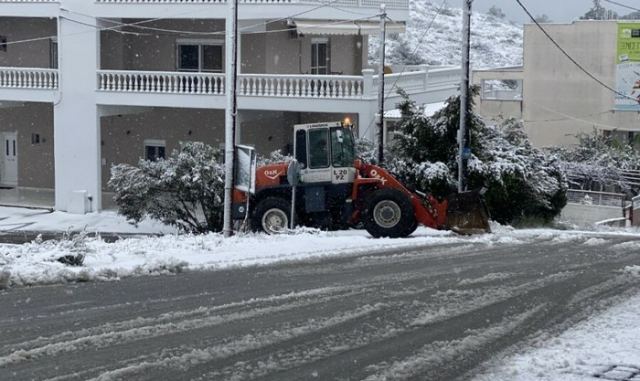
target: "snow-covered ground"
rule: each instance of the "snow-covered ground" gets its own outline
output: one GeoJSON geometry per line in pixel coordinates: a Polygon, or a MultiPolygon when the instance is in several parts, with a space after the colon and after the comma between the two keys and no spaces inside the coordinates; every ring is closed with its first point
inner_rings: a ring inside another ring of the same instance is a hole
{"type": "Polygon", "coordinates": [[[325,232],[303,229],[288,235],[268,236],[261,234],[248,234],[225,239],[219,234],[199,235],[180,235],[172,234],[156,237],[142,237],[123,239],[113,243],[108,243],[99,238],[89,238],[81,234],[62,241],[35,241],[21,245],[5,244],[0,245],[0,287],[13,286],[54,283],[70,281],[109,280],[131,276],[179,272],[183,270],[216,269],[270,264],[276,262],[310,260],[330,256],[346,256],[392,249],[413,248],[423,246],[460,243],[501,244],[517,244],[540,240],[570,241],[584,239],[588,232],[568,232],[549,230],[515,230],[506,227],[494,226],[494,234],[470,237],[461,237],[449,232],[420,228],[411,237],[404,239],[373,239],[364,231],[354,230],[338,232],[325,232]],[[84,265],[75,267],[56,261],[62,256],[84,254],[84,265]]]}
{"type": "Polygon", "coordinates": [[[5,207],[0,207],[0,232],[13,231],[36,231],[40,232],[71,231],[79,231],[113,233],[137,233],[144,234],[153,233],[157,234],[168,233],[175,233],[177,229],[152,220],[146,220],[135,226],[127,222],[125,217],[119,215],[114,211],[105,211],[83,215],[72,214],[58,211],[52,212],[46,210],[5,207]]]}
{"type": "MultiPolygon", "coordinates": [[[[475,381],[517,380],[522,381],[587,381],[596,379],[640,381],[640,324],[638,324],[638,312],[640,308],[640,294],[625,301],[597,316],[593,317],[555,337],[541,337],[535,342],[532,350],[506,358],[487,373],[477,377],[475,381]]],[[[640,276],[640,268],[636,266],[625,269],[629,276],[640,276]]]]}
{"type": "MultiPolygon", "coordinates": [[[[452,65],[459,66],[461,62],[461,43],[462,33],[461,29],[462,11],[457,2],[451,2],[438,14],[442,2],[437,0],[431,1],[422,1],[412,0],[410,4],[410,19],[407,24],[407,31],[398,38],[392,38],[388,40],[387,55],[390,64],[411,64],[424,63],[432,65],[452,65]],[[414,51],[415,57],[410,56],[414,51]]],[[[491,68],[523,65],[523,26],[490,15],[474,12],[472,19],[472,31],[471,62],[474,68],[491,68]]],[[[379,40],[372,35],[369,50],[370,61],[377,62],[379,44],[379,40]]]]}

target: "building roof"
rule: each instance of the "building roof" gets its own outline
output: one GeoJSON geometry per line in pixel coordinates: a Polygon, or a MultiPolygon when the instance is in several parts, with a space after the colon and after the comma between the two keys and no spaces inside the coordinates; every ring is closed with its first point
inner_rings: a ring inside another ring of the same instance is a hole
{"type": "MultiPolygon", "coordinates": [[[[437,102],[435,103],[429,103],[424,105],[424,114],[427,118],[432,116],[446,106],[446,102],[437,102]]],[[[385,119],[401,119],[402,115],[400,109],[390,110],[385,112],[385,119]]]]}

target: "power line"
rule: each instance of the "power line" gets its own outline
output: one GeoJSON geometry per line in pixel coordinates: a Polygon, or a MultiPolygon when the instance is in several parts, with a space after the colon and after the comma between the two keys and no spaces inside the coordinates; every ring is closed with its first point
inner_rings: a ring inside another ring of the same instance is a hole
{"type": "MultiPolygon", "coordinates": [[[[428,25],[418,40],[418,42],[410,55],[414,55],[422,44],[425,37],[432,27],[435,21],[444,9],[447,4],[448,0],[443,0],[443,1],[428,25]]],[[[402,69],[402,70],[385,96],[383,104],[386,102],[396,87],[398,82],[406,70],[406,64],[402,69]]],[[[362,135],[366,135],[373,125],[375,119],[374,117],[362,135]]],[[[381,78],[378,80],[381,81],[385,79],[381,78]]],[[[380,42],[384,44],[384,41],[380,42]]]]}
{"type": "MultiPolygon", "coordinates": [[[[110,30],[119,33],[141,36],[160,35],[172,35],[179,34],[183,35],[196,34],[200,36],[204,35],[209,36],[224,36],[226,31],[206,32],[195,32],[187,30],[181,30],[157,28],[141,27],[144,29],[150,29],[156,32],[152,34],[148,33],[131,32],[119,30],[110,30]]],[[[362,21],[377,17],[376,15],[354,19],[341,20],[317,25],[319,28],[343,24],[353,23],[357,25],[357,21],[362,21]]],[[[262,31],[244,32],[243,35],[258,34],[265,34],[285,32],[291,32],[292,28],[288,28],[284,29],[268,30],[262,31]]],[[[99,30],[103,30],[102,27],[63,16],[60,16],[69,21],[95,28],[99,30]]],[[[123,25],[120,23],[122,25],[114,26],[114,28],[118,28],[130,25],[130,24],[123,25]]],[[[249,27],[243,29],[248,31],[249,27]]]]}
{"type": "MultiPolygon", "coordinates": [[[[166,32],[168,34],[188,34],[206,36],[224,35],[225,31],[207,32],[197,32],[185,30],[178,30],[158,28],[142,26],[144,24],[167,19],[171,19],[174,15],[160,18],[139,21],[132,23],[122,23],[104,18],[95,18],[98,20],[118,24],[107,27],[103,27],[64,16],[60,17],[72,22],[91,27],[99,31],[111,31],[117,33],[140,36],[147,36],[151,34],[145,33],[119,30],[122,28],[131,27],[156,31],[156,35],[166,32]]],[[[1,45],[11,45],[27,43],[58,38],[58,34],[7,42],[1,45]]],[[[283,21],[320,8],[319,6],[312,9],[275,20],[268,21],[264,23],[254,24],[243,28],[240,30],[248,30],[256,26],[261,26],[276,22],[283,21]]],[[[323,26],[328,26],[365,20],[377,17],[376,15],[366,17],[337,21],[320,25],[323,26]]],[[[290,32],[292,28],[281,29],[266,31],[245,32],[241,34],[265,34],[285,32],[290,32]]],[[[93,18],[93,16],[78,12],[65,10],[66,12],[93,18]]],[[[89,32],[79,32],[62,35],[65,36],[70,36],[87,33],[89,32]]],[[[325,4],[320,7],[329,6],[325,4]]]]}
{"type": "Polygon", "coordinates": [[[521,1],[522,0],[515,0],[533,22],[554,45],[577,67],[588,76],[599,84],[603,87],[617,95],[624,98],[633,100],[638,103],[638,99],[629,96],[618,91],[607,84],[590,72],[581,64],[576,60],[564,49],[555,40],[539,22],[535,18],[521,1]]]}
{"type": "Polygon", "coordinates": [[[640,8],[636,8],[625,4],[620,3],[616,1],[608,0],[604,0],[605,2],[610,3],[614,5],[621,6],[619,7],[625,8],[631,10],[640,12],[640,8]]]}

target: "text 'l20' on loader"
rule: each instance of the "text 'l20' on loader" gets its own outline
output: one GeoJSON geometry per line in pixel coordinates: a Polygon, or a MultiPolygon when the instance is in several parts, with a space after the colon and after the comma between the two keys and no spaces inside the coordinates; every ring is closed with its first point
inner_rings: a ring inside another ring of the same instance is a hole
{"type": "Polygon", "coordinates": [[[355,158],[354,139],[351,129],[339,122],[298,125],[294,126],[294,163],[284,162],[257,167],[255,193],[249,194],[235,189],[233,200],[234,220],[248,219],[252,229],[273,234],[287,231],[293,216],[297,224],[328,229],[337,229],[360,226],[364,227],[372,236],[396,238],[410,236],[420,224],[435,229],[448,229],[463,234],[489,232],[489,217],[480,192],[469,192],[451,195],[448,199],[440,201],[431,195],[411,191],[382,167],[365,163],[355,158]]]}

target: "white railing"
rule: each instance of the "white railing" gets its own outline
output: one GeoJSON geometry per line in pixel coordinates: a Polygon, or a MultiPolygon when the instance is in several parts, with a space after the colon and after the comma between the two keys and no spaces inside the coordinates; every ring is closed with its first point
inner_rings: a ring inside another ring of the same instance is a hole
{"type": "Polygon", "coordinates": [[[124,92],[147,93],[199,94],[212,95],[220,95],[224,94],[224,89],[225,75],[217,73],[197,73],[142,71],[108,71],[102,70],[98,72],[98,90],[103,91],[124,92]]]}
{"type": "MultiPolygon", "coordinates": [[[[408,9],[408,0],[336,0],[331,2],[332,5],[355,7],[367,7],[378,8],[383,2],[389,9],[408,9]]],[[[97,3],[116,4],[216,4],[225,3],[227,0],[96,0],[97,3]]],[[[310,4],[327,3],[330,1],[320,0],[239,0],[243,3],[254,4],[310,4]]]]}
{"type": "MultiPolygon", "coordinates": [[[[362,76],[329,76],[295,75],[245,74],[240,74],[238,85],[239,95],[265,97],[337,98],[345,99],[362,98],[364,89],[362,76]]],[[[98,90],[112,92],[155,93],[218,95],[224,95],[225,74],[216,73],[204,73],[119,71],[101,70],[98,74],[98,90]]]]}
{"type": "MultiPolygon", "coordinates": [[[[376,97],[379,79],[373,75],[373,70],[366,69],[361,76],[329,75],[321,75],[240,74],[238,80],[238,92],[240,96],[263,97],[335,99],[372,99],[376,97]]],[[[115,70],[99,70],[97,77],[99,91],[112,92],[185,94],[196,95],[225,95],[225,73],[168,72],[115,70]]],[[[398,88],[411,93],[433,90],[440,90],[444,87],[457,87],[460,81],[460,69],[437,69],[385,75],[387,92],[395,94],[398,88]]]]}
{"type": "Polygon", "coordinates": [[[624,207],[626,197],[624,194],[616,193],[602,192],[582,190],[572,189],[567,190],[567,199],[569,203],[600,206],[619,207],[624,207]]]}
{"type": "Polygon", "coordinates": [[[58,89],[58,71],[54,69],[26,68],[0,67],[0,87],[5,88],[30,89],[58,89]]]}
{"type": "Polygon", "coordinates": [[[313,75],[280,75],[258,74],[241,74],[239,77],[239,94],[249,96],[287,97],[322,98],[332,98],[347,99],[362,98],[364,91],[363,76],[335,76],[313,75]]]}
{"type": "MultiPolygon", "coordinates": [[[[428,78],[428,71],[412,71],[403,73],[389,74],[385,75],[385,91],[388,92],[396,93],[399,88],[409,93],[417,91],[422,91],[426,89],[428,78]]],[[[374,86],[377,90],[379,81],[378,76],[374,76],[374,86]]]]}

